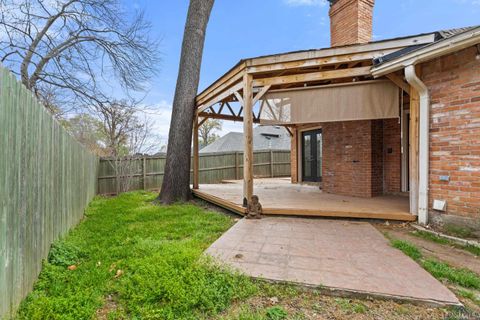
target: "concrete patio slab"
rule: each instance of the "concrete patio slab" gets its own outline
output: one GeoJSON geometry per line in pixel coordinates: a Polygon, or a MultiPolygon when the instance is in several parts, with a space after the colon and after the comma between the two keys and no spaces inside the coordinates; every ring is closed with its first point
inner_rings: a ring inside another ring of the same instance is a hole
{"type": "Polygon", "coordinates": [[[391,247],[385,237],[369,223],[352,221],[275,217],[267,217],[260,220],[252,220],[242,219],[207,249],[206,253],[250,276],[270,280],[292,282],[309,286],[320,287],[340,293],[365,295],[438,305],[460,305],[459,301],[454,294],[411,259],[398,250],[391,247]]]}

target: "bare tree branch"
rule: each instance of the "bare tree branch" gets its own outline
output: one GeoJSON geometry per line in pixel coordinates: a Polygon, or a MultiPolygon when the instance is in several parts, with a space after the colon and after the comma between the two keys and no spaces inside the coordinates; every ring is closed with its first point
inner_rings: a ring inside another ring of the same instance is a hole
{"type": "Polygon", "coordinates": [[[144,19],[143,13],[137,13],[132,17],[124,11],[119,0],[0,0],[0,61],[20,77],[23,84],[41,97],[48,95],[41,92],[46,88],[57,87],[56,92],[62,95],[63,108],[87,107],[112,100],[107,92],[119,87],[123,88],[126,96],[132,91],[145,91],[147,82],[157,73],[159,61],[158,41],[150,38],[151,25],[144,19]]]}

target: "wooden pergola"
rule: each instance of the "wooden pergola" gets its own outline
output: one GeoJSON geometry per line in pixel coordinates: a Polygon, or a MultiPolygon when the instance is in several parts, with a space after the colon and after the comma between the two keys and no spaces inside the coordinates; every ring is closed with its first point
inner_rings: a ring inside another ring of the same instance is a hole
{"type": "MultiPolygon", "coordinates": [[[[253,196],[253,156],[252,135],[254,123],[260,123],[260,116],[261,110],[254,110],[254,106],[268,92],[280,89],[290,89],[337,84],[381,80],[373,78],[371,71],[374,59],[387,55],[407,47],[434,42],[434,38],[432,34],[348,46],[297,52],[266,56],[243,60],[216,81],[196,97],[196,111],[194,123],[193,170],[193,190],[199,189],[199,155],[198,128],[208,118],[243,122],[244,139],[243,194],[244,204],[253,196]]],[[[416,214],[416,195],[418,176],[417,162],[418,144],[418,96],[404,79],[402,73],[393,73],[385,76],[410,96],[411,121],[410,130],[410,174],[411,212],[416,214]]],[[[290,133],[300,124],[294,124],[286,126],[290,133]]]]}

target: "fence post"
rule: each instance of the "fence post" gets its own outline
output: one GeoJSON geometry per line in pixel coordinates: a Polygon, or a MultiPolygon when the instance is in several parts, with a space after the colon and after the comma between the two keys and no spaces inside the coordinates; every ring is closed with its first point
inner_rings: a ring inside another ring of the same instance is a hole
{"type": "Polygon", "coordinates": [[[274,175],[274,163],[273,150],[270,150],[270,175],[273,179],[274,175]]]}
{"type": "Polygon", "coordinates": [[[143,186],[143,190],[146,190],[146,156],[144,156],[143,159],[142,163],[143,179],[142,178],[143,186]]]}
{"type": "Polygon", "coordinates": [[[234,177],[235,175],[235,180],[238,180],[238,152],[235,152],[235,173],[234,177]]]}

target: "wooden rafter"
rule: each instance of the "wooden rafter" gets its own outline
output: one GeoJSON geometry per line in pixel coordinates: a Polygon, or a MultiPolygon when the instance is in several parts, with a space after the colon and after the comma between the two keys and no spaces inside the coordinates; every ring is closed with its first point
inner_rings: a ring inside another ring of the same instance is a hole
{"type": "Polygon", "coordinates": [[[220,107],[218,113],[221,114],[225,105],[225,102],[222,102],[220,105],[220,107]]]}
{"type": "MultiPolygon", "coordinates": [[[[222,101],[230,96],[234,94],[242,88],[242,83],[240,82],[227,90],[216,96],[214,96],[209,100],[204,103],[201,104],[199,108],[198,107],[199,112],[203,111],[209,108],[217,103],[222,101]]],[[[198,106],[198,101],[197,104],[198,106]]]]}
{"type": "Polygon", "coordinates": [[[253,105],[255,105],[267,92],[271,87],[271,85],[266,85],[268,86],[263,87],[255,96],[253,100],[253,105]]]}
{"type": "Polygon", "coordinates": [[[241,63],[225,74],[197,96],[196,101],[197,105],[200,105],[211,99],[215,96],[226,90],[230,87],[236,83],[241,82],[243,76],[243,72],[246,66],[245,63],[241,63]]]}
{"type": "Polygon", "coordinates": [[[229,110],[234,117],[235,115],[235,113],[232,108],[228,102],[226,102],[226,104],[229,110]]]}
{"type": "Polygon", "coordinates": [[[254,87],[258,87],[270,85],[277,85],[293,83],[298,83],[334,79],[338,79],[352,77],[362,76],[366,76],[370,75],[370,67],[363,67],[346,69],[342,69],[327,71],[316,72],[301,74],[297,74],[285,76],[260,79],[253,80],[254,87]]]}
{"type": "MultiPolygon", "coordinates": [[[[208,116],[206,116],[200,121],[198,125],[199,127],[205,123],[210,117],[211,116],[206,115],[208,116]]],[[[205,114],[202,114],[202,118],[204,115],[205,114]]]]}
{"type": "Polygon", "coordinates": [[[290,137],[293,137],[293,134],[291,130],[289,130],[291,129],[286,126],[283,127],[287,130],[288,134],[289,132],[290,137]]]}
{"type": "Polygon", "coordinates": [[[239,103],[243,106],[244,103],[242,95],[237,91],[236,91],[232,93],[234,94],[234,95],[237,99],[239,103]]]}
{"type": "Polygon", "coordinates": [[[390,73],[392,74],[388,74],[385,76],[389,79],[404,91],[408,93],[410,96],[410,86],[407,82],[403,80],[403,78],[394,73],[390,73]]]}
{"type": "MultiPolygon", "coordinates": [[[[242,122],[244,121],[244,117],[235,115],[234,116],[230,115],[222,114],[217,114],[205,113],[203,112],[198,115],[201,117],[207,117],[213,119],[225,120],[229,121],[242,122]]],[[[258,117],[254,117],[253,120],[254,123],[260,123],[260,121],[258,117]]]]}

